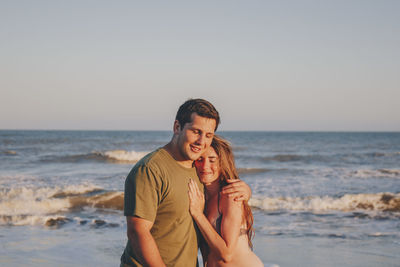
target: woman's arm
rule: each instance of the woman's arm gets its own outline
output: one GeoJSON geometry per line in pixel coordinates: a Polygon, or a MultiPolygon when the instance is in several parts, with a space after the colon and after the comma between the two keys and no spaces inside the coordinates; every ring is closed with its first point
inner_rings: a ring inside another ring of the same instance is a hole
{"type": "Polygon", "coordinates": [[[234,250],[235,249],[240,232],[240,228],[242,220],[242,204],[228,197],[222,197],[221,202],[223,217],[222,216],[221,231],[222,237],[218,234],[203,213],[204,203],[204,195],[198,188],[194,181],[190,181],[189,186],[190,212],[201,232],[204,238],[210,247],[210,251],[216,252],[216,255],[224,261],[229,262],[232,258],[234,250]]]}
{"type": "Polygon", "coordinates": [[[233,256],[234,250],[236,247],[240,233],[241,227],[243,220],[243,205],[242,201],[238,201],[233,198],[226,195],[222,194],[220,199],[221,203],[222,220],[221,225],[221,236],[225,241],[227,245],[228,249],[227,254],[225,257],[230,260],[233,256]]]}
{"type": "Polygon", "coordinates": [[[203,237],[204,236],[200,235],[200,243],[199,245],[203,261],[203,265],[204,267],[207,266],[207,261],[209,252],[209,248],[207,243],[203,237]]]}

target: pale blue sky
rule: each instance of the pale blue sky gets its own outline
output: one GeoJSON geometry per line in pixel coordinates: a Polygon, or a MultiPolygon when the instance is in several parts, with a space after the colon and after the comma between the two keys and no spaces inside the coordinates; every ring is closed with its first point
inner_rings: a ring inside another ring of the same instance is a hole
{"type": "Polygon", "coordinates": [[[400,131],[400,1],[350,1],[156,1],[0,1],[0,129],[79,129],[170,130],[179,105],[191,97],[202,97],[214,103],[222,117],[221,130],[247,130],[400,131]]]}

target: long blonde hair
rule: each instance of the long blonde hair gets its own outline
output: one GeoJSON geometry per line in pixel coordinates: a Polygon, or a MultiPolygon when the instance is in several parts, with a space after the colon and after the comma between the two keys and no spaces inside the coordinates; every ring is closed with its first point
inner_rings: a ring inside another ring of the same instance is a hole
{"type": "MultiPolygon", "coordinates": [[[[226,180],[231,179],[240,179],[235,165],[234,155],[231,146],[229,142],[223,138],[217,135],[215,135],[211,144],[211,146],[215,151],[218,156],[220,168],[220,178],[222,183],[227,183],[226,180]]],[[[251,209],[247,201],[243,201],[243,218],[246,223],[246,233],[248,237],[249,246],[252,248],[252,244],[251,240],[254,235],[254,231],[253,226],[254,220],[251,209]]]]}

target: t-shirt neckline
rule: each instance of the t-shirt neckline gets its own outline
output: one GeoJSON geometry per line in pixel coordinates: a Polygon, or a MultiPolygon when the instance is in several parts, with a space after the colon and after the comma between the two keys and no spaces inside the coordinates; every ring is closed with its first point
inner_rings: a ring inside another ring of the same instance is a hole
{"type": "Polygon", "coordinates": [[[189,168],[187,168],[178,163],[178,161],[174,159],[170,153],[163,147],[160,147],[159,149],[163,154],[167,154],[165,155],[178,166],[182,169],[188,171],[192,171],[195,167],[193,166],[189,168]]]}

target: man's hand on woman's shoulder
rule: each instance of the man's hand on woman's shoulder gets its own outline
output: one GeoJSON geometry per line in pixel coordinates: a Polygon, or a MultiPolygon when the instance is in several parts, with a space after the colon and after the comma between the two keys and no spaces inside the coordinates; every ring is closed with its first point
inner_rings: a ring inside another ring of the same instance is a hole
{"type": "Polygon", "coordinates": [[[228,179],[226,180],[229,184],[223,187],[221,192],[231,198],[234,198],[235,201],[241,201],[245,200],[247,201],[250,199],[251,195],[251,190],[249,186],[243,181],[238,179],[228,179]]]}

